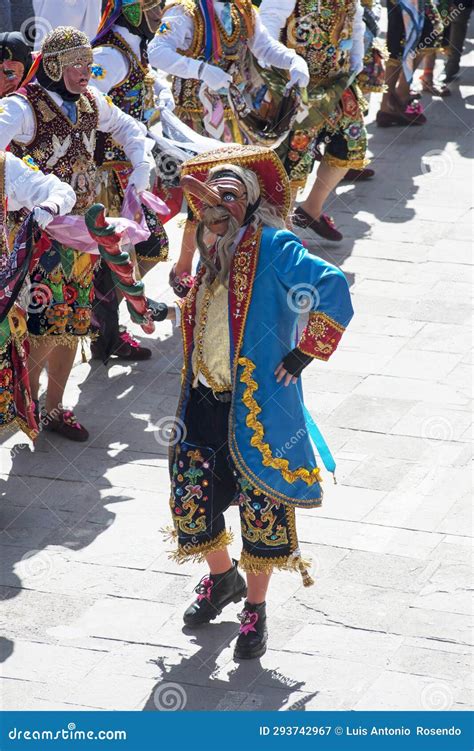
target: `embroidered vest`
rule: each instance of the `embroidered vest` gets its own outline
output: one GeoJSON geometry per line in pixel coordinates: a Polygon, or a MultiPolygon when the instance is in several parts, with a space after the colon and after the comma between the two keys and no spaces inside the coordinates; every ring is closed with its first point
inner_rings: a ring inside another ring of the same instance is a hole
{"type": "Polygon", "coordinates": [[[93,95],[88,91],[80,97],[76,104],[77,108],[77,123],[73,123],[56,104],[43,87],[36,83],[30,83],[20,91],[19,95],[25,97],[33,109],[36,127],[33,139],[27,144],[11,141],[11,152],[20,158],[30,156],[45,174],[54,174],[64,182],[69,183],[76,193],[77,201],[72,213],[83,214],[94,203],[95,197],[96,169],[94,158],[98,120],[98,112],[93,95]]]}
{"type": "Polygon", "coordinates": [[[196,301],[196,325],[194,331],[194,347],[192,355],[192,364],[194,380],[193,385],[197,385],[198,373],[202,373],[214,391],[225,391],[232,389],[232,382],[230,368],[230,350],[228,292],[226,287],[215,280],[209,289],[203,282],[198,291],[196,301]]]}
{"type": "Polygon", "coordinates": [[[354,0],[308,0],[296,0],[295,7],[282,33],[281,42],[294,50],[307,61],[311,79],[310,86],[350,71],[350,43],[356,7],[354,0]]]}
{"type": "MultiPolygon", "coordinates": [[[[124,54],[129,66],[127,77],[109,91],[109,95],[115,105],[127,114],[140,121],[145,123],[147,110],[153,109],[153,76],[149,69],[148,54],[144,51],[140,60],[127,43],[117,32],[110,30],[100,41],[97,46],[109,46],[119,50],[124,54]]],[[[97,158],[101,165],[105,162],[122,161],[128,162],[126,155],[115,143],[110,135],[106,135],[98,150],[97,158]]]]}
{"type": "MultiPolygon", "coordinates": [[[[177,50],[180,54],[215,65],[233,75],[234,83],[238,84],[243,81],[242,72],[244,58],[248,47],[248,39],[254,35],[254,11],[251,0],[242,0],[232,3],[231,8],[232,32],[227,33],[217,14],[214,18],[214,26],[217,33],[217,45],[212,44],[211,57],[206,56],[206,24],[201,5],[197,0],[180,0],[166,7],[166,11],[175,5],[184,8],[186,12],[192,19],[194,28],[192,42],[187,50],[177,50]]],[[[194,79],[185,79],[178,77],[173,77],[173,93],[177,106],[178,114],[181,107],[185,112],[203,112],[203,105],[198,97],[201,81],[194,79]]],[[[229,106],[226,98],[223,103],[226,110],[229,106]]]]}

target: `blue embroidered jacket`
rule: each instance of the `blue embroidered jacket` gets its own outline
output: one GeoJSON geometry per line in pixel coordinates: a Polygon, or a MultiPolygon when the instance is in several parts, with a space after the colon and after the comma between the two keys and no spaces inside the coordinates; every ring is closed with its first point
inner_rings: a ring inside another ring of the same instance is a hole
{"type": "MultiPolygon", "coordinates": [[[[344,275],[338,268],[307,252],[297,237],[290,232],[267,227],[248,228],[233,256],[229,280],[229,313],[231,368],[233,389],[229,425],[229,449],[238,471],[266,495],[289,505],[308,507],[318,506],[321,502],[320,476],[306,422],[301,382],[285,387],[282,382],[277,383],[274,371],[283,358],[296,344],[305,353],[322,360],[327,360],[335,349],[353,314],[348,285],[344,275]],[[302,310],[309,312],[307,324],[297,342],[296,336],[302,310]]],[[[193,288],[183,303],[181,323],[184,349],[183,382],[177,417],[183,420],[192,382],[191,360],[196,312],[196,294],[205,272],[203,268],[198,273],[193,288]]]]}

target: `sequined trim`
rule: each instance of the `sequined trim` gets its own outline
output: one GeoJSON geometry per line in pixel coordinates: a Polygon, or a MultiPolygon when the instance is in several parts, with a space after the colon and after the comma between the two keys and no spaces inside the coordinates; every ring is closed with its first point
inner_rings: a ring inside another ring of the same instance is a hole
{"type": "MultiPolygon", "coordinates": [[[[240,147],[233,145],[226,145],[217,151],[212,152],[212,158],[205,154],[194,157],[185,162],[182,169],[182,175],[190,175],[196,177],[200,173],[207,173],[216,164],[223,163],[227,160],[233,164],[252,169],[256,166],[265,168],[265,162],[270,162],[276,175],[276,181],[281,189],[282,196],[277,204],[274,196],[268,196],[268,191],[259,174],[259,170],[254,170],[260,185],[262,197],[272,202],[279,214],[285,219],[289,212],[291,204],[291,193],[289,181],[283,165],[273,150],[253,145],[247,145],[240,147]]],[[[187,198],[194,215],[199,216],[199,202],[189,193],[187,198]]]]}
{"type": "Polygon", "coordinates": [[[272,453],[269,444],[264,441],[265,433],[264,428],[257,415],[262,411],[253,395],[259,387],[257,382],[252,377],[252,373],[256,366],[249,358],[241,357],[238,362],[244,369],[240,376],[240,381],[246,384],[242,399],[249,412],[246,418],[246,425],[253,430],[254,434],[250,441],[251,445],[259,450],[262,455],[262,462],[264,466],[271,467],[280,471],[286,482],[292,483],[299,479],[309,486],[321,481],[320,471],[317,467],[310,470],[302,467],[290,471],[288,460],[275,457],[272,453]]]}
{"type": "Polygon", "coordinates": [[[345,169],[363,169],[370,163],[370,159],[362,158],[364,159],[340,159],[326,153],[323,157],[322,161],[330,165],[330,166],[337,167],[345,169]]]}
{"type": "Polygon", "coordinates": [[[96,332],[92,332],[86,336],[70,334],[43,334],[39,335],[29,334],[29,341],[33,347],[39,346],[47,340],[48,340],[58,346],[66,346],[73,349],[77,346],[78,342],[84,343],[85,340],[93,341],[98,338],[99,334],[96,332]]]}
{"type": "Polygon", "coordinates": [[[3,431],[11,431],[13,432],[19,429],[23,432],[33,441],[37,438],[39,434],[38,430],[32,428],[20,417],[16,416],[14,419],[7,423],[0,425],[0,436],[3,431]]]}
{"type": "Polygon", "coordinates": [[[309,355],[315,358],[327,361],[337,347],[340,340],[346,328],[339,324],[326,314],[319,312],[310,313],[307,325],[298,344],[298,348],[305,354],[309,355]]]}

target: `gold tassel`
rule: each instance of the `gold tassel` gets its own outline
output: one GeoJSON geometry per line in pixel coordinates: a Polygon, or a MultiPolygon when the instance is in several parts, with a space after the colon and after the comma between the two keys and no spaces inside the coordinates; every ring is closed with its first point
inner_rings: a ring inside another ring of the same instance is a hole
{"type": "Polygon", "coordinates": [[[315,583],[314,579],[313,579],[304,565],[302,561],[299,564],[299,568],[302,578],[304,587],[309,587],[314,585],[315,583]]]}
{"type": "Polygon", "coordinates": [[[86,354],[84,343],[84,341],[85,340],[81,339],[81,355],[82,363],[87,363],[88,361],[86,354]]]}

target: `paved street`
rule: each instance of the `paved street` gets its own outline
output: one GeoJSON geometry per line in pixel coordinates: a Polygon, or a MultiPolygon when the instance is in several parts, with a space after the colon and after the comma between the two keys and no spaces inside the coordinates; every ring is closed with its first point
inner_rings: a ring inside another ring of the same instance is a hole
{"type": "MultiPolygon", "coordinates": [[[[178,565],[171,561],[160,529],[169,524],[165,424],[175,410],[181,363],[180,335],[166,322],[150,340],[154,359],[148,364],[102,366],[77,362],[67,399],[92,434],[89,444],[71,444],[51,434],[41,435],[34,449],[20,434],[9,436],[0,447],[2,631],[0,650],[4,679],[1,694],[4,708],[37,710],[276,709],[469,709],[472,705],[469,687],[471,517],[470,512],[470,347],[472,134],[468,127],[474,100],[472,66],[448,100],[424,98],[429,123],[423,128],[379,130],[373,124],[377,101],[372,101],[369,130],[376,177],[372,182],[339,188],[330,210],[346,238],[340,246],[311,248],[342,266],[351,284],[356,315],[330,363],[315,362],[303,375],[307,404],[337,457],[337,486],[326,473],[324,507],[298,513],[300,545],[311,558],[316,586],[304,590],[298,574],[276,573],[269,596],[270,648],[261,661],[236,665],[231,658],[239,605],[230,606],[213,625],[190,634],[182,630],[182,613],[204,568],[194,564],[178,565]]],[[[150,275],[148,290],[154,298],[171,300],[167,286],[169,262],[150,275]]],[[[173,221],[171,254],[177,256],[182,229],[173,221]]],[[[234,511],[228,515],[237,534],[239,521],[234,511]]],[[[474,63],[472,51],[463,64],[474,63]]]]}

